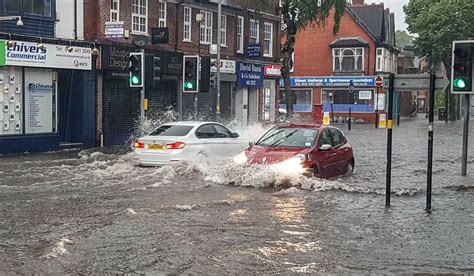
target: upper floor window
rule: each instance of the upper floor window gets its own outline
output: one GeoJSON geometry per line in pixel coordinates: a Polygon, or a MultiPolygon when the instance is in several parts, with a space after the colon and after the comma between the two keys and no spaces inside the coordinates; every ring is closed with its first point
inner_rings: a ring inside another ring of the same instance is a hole
{"type": "Polygon", "coordinates": [[[224,15],[222,15],[221,18],[221,24],[220,28],[221,36],[220,35],[221,42],[221,46],[227,46],[227,38],[226,34],[227,20],[226,21],[227,17],[224,15]]]}
{"type": "Polygon", "coordinates": [[[160,0],[159,3],[159,9],[158,13],[159,17],[158,27],[166,27],[166,22],[167,8],[167,4],[164,0],[160,0]]]}
{"type": "Polygon", "coordinates": [[[5,11],[8,12],[16,12],[16,13],[20,12],[20,6],[21,8],[21,12],[24,14],[39,16],[44,17],[51,17],[52,11],[52,7],[51,0],[25,0],[21,1],[17,0],[5,0],[5,11]],[[19,4],[22,2],[22,5],[19,4]]]}
{"type": "Polygon", "coordinates": [[[115,22],[119,21],[119,0],[111,0],[110,3],[110,20],[111,22],[115,22]]]}
{"type": "Polygon", "coordinates": [[[244,49],[244,42],[243,44],[244,38],[244,17],[240,16],[238,16],[237,19],[237,52],[239,53],[243,53],[244,49]]]}
{"type": "Polygon", "coordinates": [[[203,44],[211,44],[212,42],[212,12],[202,11],[201,12],[203,15],[203,20],[200,25],[200,43],[203,44]]]}
{"type": "Polygon", "coordinates": [[[271,23],[266,23],[265,21],[264,26],[264,47],[263,52],[264,56],[266,56],[271,57],[273,53],[273,24],[271,23]]]}
{"type": "Polygon", "coordinates": [[[192,21],[192,8],[188,7],[184,7],[184,21],[183,40],[186,41],[191,41],[191,37],[192,21]]]}
{"type": "Polygon", "coordinates": [[[384,71],[384,53],[385,49],[383,48],[377,48],[376,53],[376,71],[384,71]]]}
{"type": "Polygon", "coordinates": [[[250,19],[250,28],[249,43],[252,44],[258,44],[259,42],[259,22],[258,20],[250,19]]]}
{"type": "Polygon", "coordinates": [[[363,71],[364,65],[364,48],[333,48],[333,71],[347,72],[354,71],[363,71]]]}
{"type": "Polygon", "coordinates": [[[132,0],[132,32],[146,35],[147,33],[147,0],[132,0]]]}

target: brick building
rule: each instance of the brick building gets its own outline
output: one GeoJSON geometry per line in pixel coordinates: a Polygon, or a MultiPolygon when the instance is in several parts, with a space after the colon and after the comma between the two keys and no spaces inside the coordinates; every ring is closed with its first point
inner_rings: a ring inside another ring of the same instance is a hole
{"type": "MultiPolygon", "coordinates": [[[[217,43],[217,32],[221,31],[221,74],[220,109],[222,118],[226,120],[238,119],[245,123],[263,120],[274,120],[278,87],[280,50],[280,19],[278,15],[278,0],[269,0],[270,5],[261,6],[247,0],[222,0],[222,20],[221,27],[217,29],[217,0],[84,0],[84,15],[86,19],[84,25],[84,36],[86,40],[95,41],[103,47],[98,82],[97,134],[103,134],[105,145],[123,143],[133,130],[140,108],[138,91],[128,88],[128,57],[131,52],[138,51],[133,41],[144,40],[148,43],[143,47],[147,56],[154,55],[162,58],[162,75],[160,85],[154,87],[151,82],[152,76],[147,72],[145,80],[145,93],[149,103],[149,114],[171,109],[177,111],[185,118],[191,118],[196,100],[200,119],[215,119],[217,92],[215,87],[196,93],[183,93],[182,71],[184,55],[197,55],[204,57],[216,58],[215,54],[211,55],[210,46],[217,43]],[[151,39],[154,28],[165,28],[168,33],[168,43],[152,44],[151,39]],[[111,24],[115,22],[123,27],[123,37],[111,37],[106,35],[106,24],[111,24]],[[246,68],[256,69],[259,80],[254,82],[237,77],[244,75],[246,68]],[[261,57],[250,58],[246,53],[247,46],[260,45],[261,57]],[[266,67],[268,74],[264,74],[266,67]]],[[[146,63],[145,71],[152,72],[152,64],[146,63]]],[[[212,67],[210,72],[215,72],[216,68],[212,67]]]]}
{"type": "MultiPolygon", "coordinates": [[[[299,31],[296,36],[294,59],[294,66],[291,79],[292,90],[295,96],[295,103],[294,110],[303,115],[310,116],[314,119],[321,120],[323,110],[331,113],[334,117],[339,119],[346,118],[350,107],[354,118],[368,122],[375,121],[375,110],[385,111],[385,91],[375,89],[375,79],[377,75],[396,71],[396,59],[394,14],[384,7],[383,3],[379,4],[365,4],[363,0],[354,0],[345,7],[345,14],[341,17],[339,32],[333,35],[333,10],[330,14],[326,24],[322,26],[311,25],[299,31]]],[[[281,90],[280,103],[284,105],[283,89],[281,90]]]]}

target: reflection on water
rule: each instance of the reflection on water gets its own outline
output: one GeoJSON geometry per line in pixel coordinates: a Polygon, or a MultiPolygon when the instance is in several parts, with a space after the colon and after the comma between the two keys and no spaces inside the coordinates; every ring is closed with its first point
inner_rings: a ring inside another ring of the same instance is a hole
{"type": "Polygon", "coordinates": [[[303,198],[285,198],[283,199],[276,199],[274,207],[270,211],[270,215],[278,221],[276,222],[300,223],[304,222],[304,215],[308,214],[304,205],[306,200],[303,198]]]}

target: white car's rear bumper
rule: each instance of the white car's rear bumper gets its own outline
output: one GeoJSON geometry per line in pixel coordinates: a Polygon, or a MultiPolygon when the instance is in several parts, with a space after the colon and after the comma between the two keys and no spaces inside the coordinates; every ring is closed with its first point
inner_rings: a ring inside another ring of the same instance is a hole
{"type": "Polygon", "coordinates": [[[180,153],[174,154],[159,154],[145,151],[135,150],[133,153],[133,163],[137,165],[148,166],[169,166],[176,165],[183,162],[185,160],[180,153]]]}

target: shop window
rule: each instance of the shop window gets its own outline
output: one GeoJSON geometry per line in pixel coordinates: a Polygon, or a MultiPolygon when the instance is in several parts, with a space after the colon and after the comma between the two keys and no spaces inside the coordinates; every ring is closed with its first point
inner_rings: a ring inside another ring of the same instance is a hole
{"type": "Polygon", "coordinates": [[[22,120],[23,108],[23,91],[22,72],[20,68],[15,68],[11,67],[0,70],[0,105],[2,110],[0,112],[0,121],[1,125],[0,130],[0,135],[10,135],[23,134],[22,120]]]}
{"type": "Polygon", "coordinates": [[[147,4],[148,0],[132,0],[132,32],[134,33],[147,35],[147,4]]]}
{"type": "Polygon", "coordinates": [[[344,72],[363,71],[364,65],[364,48],[334,48],[333,51],[333,71],[338,72],[344,72]]]}
{"type": "Polygon", "coordinates": [[[332,108],[334,112],[348,112],[349,108],[351,108],[353,112],[373,112],[374,108],[374,91],[369,89],[356,89],[352,95],[346,90],[323,90],[322,97],[323,102],[325,111],[330,111],[332,102],[332,108]]]}
{"type": "MultiPolygon", "coordinates": [[[[312,112],[312,91],[310,90],[292,90],[293,102],[293,109],[295,113],[300,112],[312,112]]],[[[285,90],[280,90],[280,109],[285,110],[286,110],[285,90]]]]}
{"type": "Polygon", "coordinates": [[[271,89],[267,87],[263,89],[263,99],[262,116],[262,120],[265,121],[269,121],[270,119],[271,101],[271,89]]]}

